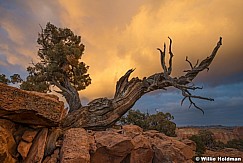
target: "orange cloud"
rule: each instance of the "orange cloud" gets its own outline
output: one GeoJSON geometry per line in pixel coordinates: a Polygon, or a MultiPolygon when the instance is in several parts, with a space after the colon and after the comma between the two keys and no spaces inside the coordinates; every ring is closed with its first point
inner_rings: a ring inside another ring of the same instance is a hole
{"type": "MultiPolygon", "coordinates": [[[[44,25],[46,22],[51,21],[58,26],[71,28],[77,34],[82,36],[83,43],[87,46],[85,52],[83,59],[90,67],[89,72],[92,78],[92,84],[85,90],[80,92],[81,96],[91,99],[98,97],[106,96],[110,97],[114,94],[116,81],[130,68],[137,68],[133,76],[143,77],[161,71],[159,59],[159,54],[156,48],[163,46],[164,42],[168,43],[167,37],[170,36],[173,40],[174,63],[173,76],[181,75],[184,69],[188,68],[185,58],[186,55],[194,62],[198,59],[203,59],[210,54],[213,48],[218,40],[219,36],[223,36],[223,45],[217,57],[212,66],[212,71],[206,75],[201,75],[205,78],[221,76],[243,70],[241,62],[242,54],[241,37],[243,33],[242,10],[243,1],[239,0],[232,1],[224,0],[202,1],[184,1],[168,0],[160,1],[142,0],[127,1],[121,0],[115,1],[109,0],[96,2],[87,0],[60,0],[55,2],[26,2],[30,13],[33,14],[36,20],[31,20],[35,27],[34,31],[39,31],[38,24],[44,25]]],[[[21,40],[24,36],[28,38],[28,34],[22,32],[23,26],[18,31],[18,23],[5,27],[11,39],[21,40]]],[[[21,49],[20,52],[34,58],[27,46],[23,45],[27,50],[21,49]]],[[[14,55],[12,61],[12,63],[18,62],[14,55]]],[[[34,50],[32,54],[37,54],[34,50]]]]}
{"type": "MultiPolygon", "coordinates": [[[[85,96],[89,98],[104,96],[112,96],[114,92],[116,80],[130,68],[137,68],[133,75],[141,77],[146,76],[162,70],[159,63],[159,54],[156,50],[156,48],[163,45],[163,41],[168,43],[167,35],[173,38],[173,50],[175,54],[174,61],[174,69],[173,74],[176,75],[182,74],[183,70],[187,68],[188,64],[184,61],[185,56],[189,56],[193,62],[203,58],[210,54],[213,48],[218,40],[219,36],[223,36],[225,42],[232,41],[238,36],[237,32],[240,28],[235,25],[240,23],[234,20],[236,15],[240,11],[240,7],[241,0],[234,3],[227,1],[161,1],[153,4],[151,1],[129,2],[129,6],[133,6],[130,12],[126,13],[127,2],[121,1],[114,2],[109,1],[96,3],[88,1],[71,1],[61,0],[60,3],[64,11],[60,18],[64,26],[68,26],[83,36],[83,40],[86,45],[86,49],[84,59],[90,67],[90,71],[93,82],[87,89],[81,92],[81,96],[85,96]],[[229,32],[230,30],[235,32],[229,32]]],[[[239,14],[237,20],[240,20],[239,14]]],[[[220,62],[215,64],[219,66],[220,62]]]]}

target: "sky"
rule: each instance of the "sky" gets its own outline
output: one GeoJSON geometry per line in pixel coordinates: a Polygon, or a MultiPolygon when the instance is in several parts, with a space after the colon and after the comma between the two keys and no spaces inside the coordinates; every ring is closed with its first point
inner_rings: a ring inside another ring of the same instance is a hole
{"type": "Polygon", "coordinates": [[[136,68],[131,77],[137,77],[142,78],[162,71],[160,64],[157,48],[169,43],[168,36],[172,37],[173,43],[172,48],[174,55],[172,77],[184,75],[183,71],[189,68],[188,63],[184,62],[187,55],[191,62],[195,63],[197,59],[202,60],[209,55],[222,35],[223,39],[223,44],[220,49],[208,72],[204,71],[198,75],[193,84],[200,85],[205,89],[192,93],[213,98],[215,102],[196,100],[197,105],[204,109],[205,115],[193,108],[188,108],[189,103],[185,103],[182,107],[180,103],[182,96],[179,90],[173,89],[156,91],[145,95],[134,105],[133,109],[138,109],[144,112],[156,113],[156,111],[169,112],[175,117],[175,121],[178,126],[195,125],[212,125],[243,126],[243,63],[243,44],[242,40],[243,32],[243,0],[159,0],[115,0],[104,0],[100,1],[88,0],[58,0],[54,1],[40,0],[0,0],[0,72],[9,76],[18,72],[24,79],[27,75],[26,67],[31,65],[31,61],[38,62],[37,54],[38,48],[36,40],[41,26],[44,27],[48,21],[57,26],[70,28],[75,34],[81,35],[85,50],[82,60],[90,67],[89,72],[93,83],[80,93],[80,97],[84,104],[93,99],[101,97],[113,98],[116,82],[129,68],[136,68]]]}

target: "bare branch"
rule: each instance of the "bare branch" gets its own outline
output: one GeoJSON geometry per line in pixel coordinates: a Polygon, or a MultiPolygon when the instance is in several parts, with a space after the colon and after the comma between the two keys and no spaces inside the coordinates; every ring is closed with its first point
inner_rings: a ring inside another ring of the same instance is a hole
{"type": "Polygon", "coordinates": [[[40,23],[39,25],[43,34],[43,30],[44,31],[42,26],[41,25],[40,23]]]}
{"type": "Polygon", "coordinates": [[[185,70],[182,72],[188,72],[192,70],[197,67],[197,66],[199,62],[199,60],[197,60],[196,64],[193,66],[191,62],[188,60],[188,56],[186,56],[186,60],[189,64],[191,68],[191,70],[185,70]]]}
{"type": "Polygon", "coordinates": [[[181,106],[182,106],[184,102],[187,97],[185,96],[181,101],[181,106]]]}
{"type": "MultiPolygon", "coordinates": [[[[192,63],[188,60],[188,56],[186,56],[186,60],[189,64],[191,68],[192,70],[193,68],[192,63]]],[[[189,70],[188,69],[188,71],[189,71],[189,70]]]]}
{"type": "Polygon", "coordinates": [[[192,98],[189,98],[190,104],[189,109],[193,103],[193,105],[194,107],[202,112],[204,116],[204,110],[196,105],[191,99],[192,98]]]}
{"type": "Polygon", "coordinates": [[[167,68],[165,64],[165,52],[166,46],[164,43],[164,51],[163,51],[159,48],[156,49],[160,51],[161,58],[160,56],[160,59],[162,68],[164,71],[165,77],[167,74],[167,68]]]}
{"type": "Polygon", "coordinates": [[[204,115],[204,113],[203,109],[202,109],[195,104],[192,100],[192,98],[202,99],[203,100],[214,101],[214,99],[205,97],[192,95],[187,89],[182,89],[181,88],[182,94],[184,97],[181,101],[181,106],[187,97],[190,103],[189,108],[190,108],[192,104],[195,108],[201,110],[204,115]]]}
{"type": "Polygon", "coordinates": [[[197,67],[197,66],[199,62],[199,58],[196,63],[193,68],[197,67]]]}
{"type": "Polygon", "coordinates": [[[169,51],[170,57],[169,62],[168,75],[170,75],[172,71],[172,59],[173,55],[172,50],[172,39],[169,37],[168,37],[170,41],[169,47],[169,51]]]}
{"type": "Polygon", "coordinates": [[[210,101],[214,101],[214,99],[200,96],[193,95],[186,89],[182,89],[181,92],[182,90],[182,94],[184,97],[193,98],[201,99],[210,101]]]}
{"type": "Polygon", "coordinates": [[[187,72],[187,75],[186,73],[185,78],[189,79],[191,81],[196,77],[199,72],[205,70],[206,68],[207,70],[209,66],[213,60],[216,55],[218,50],[222,44],[222,38],[221,36],[216,46],[209,57],[208,57],[202,61],[201,62],[199,65],[194,68],[193,69],[193,70],[187,72]]]}
{"type": "Polygon", "coordinates": [[[169,37],[168,37],[170,41],[169,46],[169,52],[170,56],[169,61],[169,65],[168,69],[167,69],[165,61],[165,59],[166,45],[164,42],[164,49],[163,51],[159,48],[156,49],[160,51],[160,53],[161,57],[160,57],[162,69],[164,70],[164,75],[167,79],[170,74],[171,74],[172,70],[172,60],[173,56],[172,49],[172,39],[169,37]]]}

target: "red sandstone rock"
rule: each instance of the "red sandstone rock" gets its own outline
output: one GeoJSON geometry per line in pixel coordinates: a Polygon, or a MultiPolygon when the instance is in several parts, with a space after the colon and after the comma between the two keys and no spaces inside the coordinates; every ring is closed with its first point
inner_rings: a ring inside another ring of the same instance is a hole
{"type": "Polygon", "coordinates": [[[23,159],[25,159],[27,156],[29,151],[32,144],[33,143],[22,141],[21,140],[18,146],[17,151],[19,152],[23,159]]]}
{"type": "Polygon", "coordinates": [[[15,163],[16,161],[13,156],[15,154],[16,144],[11,132],[10,131],[6,129],[1,126],[0,127],[0,162],[3,163],[15,163]]]}
{"type": "Polygon", "coordinates": [[[139,136],[135,136],[132,140],[132,144],[134,145],[134,149],[131,152],[131,156],[130,161],[131,163],[135,162],[144,163],[148,163],[152,162],[153,156],[154,156],[154,152],[153,151],[150,143],[148,139],[142,135],[137,135],[139,136]]]}
{"type": "Polygon", "coordinates": [[[60,150],[58,149],[57,148],[51,156],[47,156],[43,162],[41,163],[57,163],[59,160],[59,156],[60,150]]]}
{"type": "MultiPolygon", "coordinates": [[[[87,131],[81,128],[72,128],[64,131],[63,140],[59,139],[60,143],[57,145],[56,140],[63,131],[59,128],[52,128],[47,137],[48,129],[46,128],[42,129],[36,136],[32,135],[29,127],[21,127],[15,131],[15,124],[7,120],[0,120],[0,162],[17,162],[14,158],[16,150],[16,147],[10,145],[15,143],[12,135],[17,132],[21,135],[23,140],[18,145],[18,151],[25,160],[23,162],[33,162],[54,163],[58,162],[65,163],[72,163],[93,162],[91,163],[112,162],[114,163],[123,162],[155,163],[160,162],[193,162],[192,158],[195,154],[195,143],[186,139],[179,141],[180,138],[169,137],[157,131],[153,130],[142,132],[140,127],[132,125],[133,126],[128,125],[121,129],[117,130],[114,129],[106,131],[87,131]],[[34,136],[33,144],[30,148],[31,143],[23,142],[25,141],[32,141],[34,136]],[[44,158],[44,149],[48,156],[44,158]]],[[[238,157],[243,155],[243,153],[234,149],[226,149],[219,151],[207,151],[205,156],[227,156],[238,157]]],[[[40,131],[39,127],[36,131],[40,131]]],[[[32,132],[35,129],[31,129],[32,132]]]]}
{"type": "Polygon", "coordinates": [[[193,162],[192,159],[193,155],[194,157],[194,152],[191,147],[177,140],[176,139],[176,138],[169,137],[163,134],[164,133],[159,133],[155,131],[148,131],[143,133],[150,141],[154,154],[153,162],[157,163],[164,162],[179,162],[177,163],[184,162],[193,162]]]}
{"type": "Polygon", "coordinates": [[[5,129],[7,129],[12,135],[16,130],[16,125],[12,122],[8,120],[4,119],[0,119],[0,126],[4,128],[5,129]]]}
{"type": "Polygon", "coordinates": [[[181,145],[180,142],[167,142],[169,141],[162,142],[157,139],[159,138],[154,138],[158,140],[153,140],[153,149],[155,154],[154,157],[153,161],[154,163],[169,162],[181,163],[182,162],[194,162],[191,160],[194,155],[194,153],[189,147],[182,143],[181,145]]]}
{"type": "Polygon", "coordinates": [[[89,152],[90,154],[94,154],[97,149],[96,144],[94,137],[94,133],[93,132],[89,132],[91,133],[88,133],[88,137],[89,147],[89,152]]]}
{"type": "Polygon", "coordinates": [[[45,144],[46,146],[46,140],[48,132],[48,129],[47,128],[43,128],[37,135],[34,140],[27,156],[27,157],[24,162],[27,163],[37,162],[41,162],[43,158],[44,154],[45,144]]]}
{"type": "Polygon", "coordinates": [[[63,163],[88,163],[90,162],[89,147],[88,135],[86,131],[82,128],[71,128],[64,132],[64,136],[63,145],[61,149],[60,158],[60,162],[63,163]]]}
{"type": "Polygon", "coordinates": [[[181,142],[187,145],[194,151],[196,150],[196,143],[193,141],[188,139],[184,139],[182,140],[181,141],[181,142]]]}
{"type": "Polygon", "coordinates": [[[55,98],[49,95],[41,93],[25,91],[0,83],[0,118],[8,119],[14,122],[37,125],[48,126],[54,126],[58,125],[61,119],[65,116],[66,112],[64,108],[64,103],[59,101],[55,98]]]}
{"type": "Polygon", "coordinates": [[[50,130],[47,138],[45,150],[45,155],[51,155],[55,149],[58,145],[60,146],[57,142],[58,139],[62,133],[62,130],[59,128],[54,128],[50,130]]]}
{"type": "Polygon", "coordinates": [[[122,129],[124,133],[124,135],[125,135],[129,137],[133,137],[142,133],[143,131],[144,130],[140,127],[135,125],[124,125],[123,127],[122,125],[122,129]]]}
{"type": "Polygon", "coordinates": [[[35,137],[37,133],[37,131],[33,130],[26,130],[23,135],[22,138],[24,141],[31,143],[35,137]]]}
{"type": "MultiPolygon", "coordinates": [[[[123,127],[122,132],[116,132],[112,130],[106,131],[98,131],[93,134],[94,136],[97,149],[91,155],[91,163],[102,162],[139,162],[143,163],[156,162],[193,162],[192,158],[194,155],[194,148],[173,138],[164,135],[164,134],[154,130],[142,132],[140,128],[133,125],[131,126],[127,126],[123,127]]],[[[191,145],[193,142],[186,142],[191,145]]]]}
{"type": "Polygon", "coordinates": [[[92,155],[91,156],[91,162],[93,163],[110,162],[115,163],[119,163],[126,159],[126,158],[131,152],[131,151],[134,147],[131,141],[131,138],[128,137],[111,131],[99,131],[101,132],[96,132],[94,136],[95,138],[97,148],[96,152],[92,155]]]}

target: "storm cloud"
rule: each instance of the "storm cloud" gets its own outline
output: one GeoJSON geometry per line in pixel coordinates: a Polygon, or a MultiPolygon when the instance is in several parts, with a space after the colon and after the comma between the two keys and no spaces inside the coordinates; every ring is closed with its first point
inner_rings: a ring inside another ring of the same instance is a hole
{"type": "Polygon", "coordinates": [[[243,15],[242,11],[243,1],[239,0],[232,1],[226,0],[187,1],[171,0],[156,1],[148,0],[119,0],[115,1],[109,0],[101,1],[79,0],[35,1],[21,0],[23,1],[12,0],[8,1],[0,0],[0,73],[10,74],[19,73],[26,78],[26,67],[30,65],[32,61],[38,62],[37,53],[38,47],[36,41],[37,35],[40,30],[40,25],[44,27],[46,23],[50,22],[60,27],[67,27],[71,29],[77,34],[82,36],[82,41],[85,45],[84,62],[90,66],[89,72],[93,83],[85,90],[80,92],[80,97],[86,101],[99,97],[113,97],[116,82],[129,68],[137,68],[131,77],[137,76],[141,78],[162,71],[159,60],[159,54],[156,48],[163,46],[164,42],[168,44],[168,35],[173,39],[174,64],[172,75],[177,76],[183,75],[183,70],[188,69],[190,65],[184,60],[187,55],[192,63],[196,63],[197,59],[202,60],[210,54],[221,35],[223,39],[223,45],[220,49],[208,72],[202,72],[194,82],[197,86],[203,85],[204,89],[197,93],[216,98],[214,102],[204,102],[198,101],[198,105],[202,105],[206,112],[204,118],[197,118],[198,122],[189,117],[201,116],[200,112],[192,109],[188,110],[186,104],[180,107],[181,93],[175,90],[153,92],[143,97],[134,107],[144,111],[148,110],[152,113],[155,108],[170,112],[175,114],[175,121],[181,124],[203,124],[207,122],[213,124],[226,122],[231,125],[238,124],[243,124],[237,116],[241,113],[243,108],[239,101],[242,101],[243,79],[243,67],[242,63],[243,57],[243,44],[241,40],[243,35],[243,15]],[[221,120],[228,117],[229,122],[221,120]],[[218,120],[214,119],[217,112],[218,120]],[[202,120],[207,118],[211,120],[202,120]]]}

